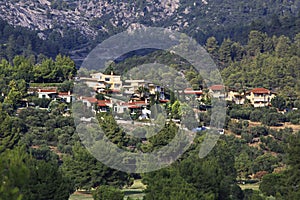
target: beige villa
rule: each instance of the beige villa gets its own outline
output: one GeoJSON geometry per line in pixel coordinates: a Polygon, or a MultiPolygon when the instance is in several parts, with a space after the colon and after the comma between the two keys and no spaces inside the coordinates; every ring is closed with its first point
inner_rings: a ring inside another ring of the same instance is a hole
{"type": "Polygon", "coordinates": [[[276,96],[275,93],[274,93],[267,89],[263,88],[255,88],[246,93],[246,99],[248,99],[254,107],[262,107],[269,106],[272,99],[276,96]]]}
{"type": "Polygon", "coordinates": [[[89,86],[87,87],[90,87],[99,92],[103,92],[108,88],[113,92],[120,92],[122,85],[121,76],[117,75],[115,75],[111,72],[112,73],[108,75],[100,72],[98,73],[90,74],[91,78],[83,77],[79,79],[81,80],[89,86]]]}

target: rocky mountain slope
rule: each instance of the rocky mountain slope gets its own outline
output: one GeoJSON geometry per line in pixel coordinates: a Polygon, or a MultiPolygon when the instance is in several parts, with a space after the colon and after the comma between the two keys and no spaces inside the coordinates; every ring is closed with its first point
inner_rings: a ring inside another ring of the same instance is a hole
{"type": "MultiPolygon", "coordinates": [[[[50,30],[57,30],[63,35],[63,28],[70,28],[79,30],[85,35],[95,37],[99,32],[107,32],[108,30],[120,27],[125,28],[142,24],[150,26],[161,26],[170,27],[177,30],[188,29],[205,31],[220,26],[248,23],[254,19],[267,16],[276,15],[296,14],[300,7],[300,0],[254,0],[249,2],[248,0],[196,0],[192,1],[182,0],[153,0],[135,1],[129,0],[125,1],[107,0],[6,0],[0,2],[0,17],[12,24],[16,26],[28,27],[32,29],[41,31],[50,30]]],[[[43,33],[39,35],[43,38],[43,33]]]]}
{"type": "MultiPolygon", "coordinates": [[[[59,1],[37,0],[25,0],[17,1],[9,0],[9,1],[0,1],[0,17],[14,25],[28,27],[32,29],[44,31],[50,29],[62,29],[63,26],[79,30],[86,35],[93,36],[97,35],[97,28],[93,26],[93,20],[99,20],[103,19],[103,25],[109,23],[115,27],[119,26],[126,27],[140,21],[146,14],[144,13],[152,13],[151,22],[154,22],[164,20],[174,15],[179,6],[179,0],[167,0],[154,3],[149,0],[140,4],[133,1],[124,2],[116,1],[90,1],[86,0],[74,1],[59,1]]],[[[106,27],[101,25],[101,29],[105,31],[106,27]]]]}
{"type": "Polygon", "coordinates": [[[269,30],[268,33],[277,35],[286,34],[292,36],[299,32],[300,22],[300,0],[191,0],[126,0],[122,1],[118,0],[6,0],[0,2],[0,17],[5,23],[0,22],[0,51],[0,57],[13,58],[12,55],[19,54],[25,51],[37,54],[42,53],[54,57],[58,52],[70,55],[76,62],[80,63],[95,45],[112,35],[121,32],[129,27],[134,28],[142,25],[160,27],[165,27],[184,32],[204,45],[209,36],[215,36],[219,42],[228,37],[243,43],[247,42],[248,33],[252,29],[264,31],[269,30]],[[34,31],[28,35],[24,35],[19,27],[25,27],[34,31]],[[13,52],[7,53],[11,46],[15,46],[13,52]],[[13,28],[5,25],[6,22],[18,28],[13,28]]]}

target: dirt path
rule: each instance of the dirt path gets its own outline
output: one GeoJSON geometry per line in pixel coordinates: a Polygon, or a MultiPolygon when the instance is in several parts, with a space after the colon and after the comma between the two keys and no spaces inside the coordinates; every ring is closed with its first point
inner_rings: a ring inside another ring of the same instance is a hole
{"type": "MultiPolygon", "coordinates": [[[[271,129],[278,130],[286,128],[292,128],[295,132],[300,131],[300,125],[291,124],[290,122],[286,122],[281,126],[267,126],[271,129]]],[[[249,127],[260,126],[263,124],[260,122],[253,122],[249,120],[248,119],[249,125],[249,127]]]]}

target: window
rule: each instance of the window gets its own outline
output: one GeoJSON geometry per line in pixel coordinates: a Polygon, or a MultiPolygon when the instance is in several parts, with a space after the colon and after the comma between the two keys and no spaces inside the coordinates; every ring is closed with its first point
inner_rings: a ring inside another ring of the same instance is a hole
{"type": "Polygon", "coordinates": [[[110,78],[105,78],[105,81],[110,81],[110,78]]]}

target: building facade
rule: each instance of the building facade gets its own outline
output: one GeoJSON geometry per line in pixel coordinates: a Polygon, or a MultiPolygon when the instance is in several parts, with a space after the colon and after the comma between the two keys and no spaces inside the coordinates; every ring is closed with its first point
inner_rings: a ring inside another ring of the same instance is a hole
{"type": "Polygon", "coordinates": [[[246,99],[248,99],[254,107],[261,107],[270,106],[271,101],[276,95],[269,90],[264,88],[255,88],[246,93],[246,99]]]}

